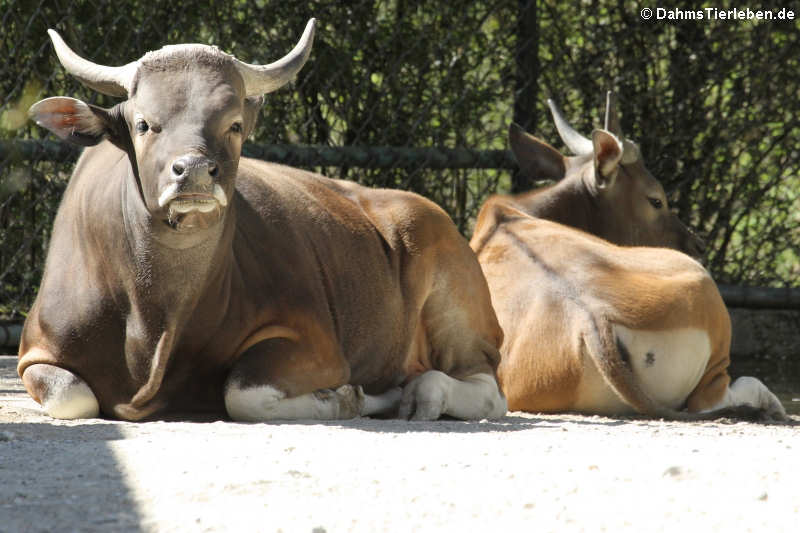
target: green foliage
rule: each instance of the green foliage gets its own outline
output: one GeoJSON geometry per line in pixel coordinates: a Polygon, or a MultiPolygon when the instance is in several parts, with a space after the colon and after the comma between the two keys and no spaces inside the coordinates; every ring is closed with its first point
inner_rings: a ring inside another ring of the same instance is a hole
{"type": "MultiPolygon", "coordinates": [[[[625,134],[639,142],[650,170],[663,182],[681,216],[709,241],[708,264],[720,282],[798,286],[800,243],[800,131],[799,8],[794,22],[710,21],[642,21],[637,5],[595,0],[567,2],[512,0],[461,2],[425,2],[420,0],[279,2],[272,0],[186,0],[179,2],[128,0],[0,0],[0,58],[0,139],[42,138],[48,135],[25,120],[25,111],[36,99],[62,94],[105,106],[114,105],[114,99],[90,91],[64,73],[51,48],[45,29],[56,27],[75,50],[96,62],[118,66],[166,44],[184,42],[212,43],[248,62],[268,63],[292,48],[310,16],[320,21],[312,56],[295,83],[268,96],[252,141],[260,143],[465,147],[481,149],[506,148],[506,130],[513,117],[549,142],[559,145],[543,101],[553,96],[576,126],[587,133],[601,122],[606,89],[618,92],[625,134]]],[[[56,206],[72,163],[55,161],[25,161],[12,157],[0,161],[0,314],[20,315],[33,302],[56,206]]],[[[487,194],[528,186],[504,170],[370,169],[339,167],[315,170],[370,185],[411,189],[432,198],[448,211],[465,234],[487,194]]]]}
{"type": "MultiPolygon", "coordinates": [[[[796,51],[800,45],[800,9],[795,8],[795,21],[704,20],[700,21],[642,21],[636,4],[539,2],[541,83],[544,93],[555,95],[571,118],[587,132],[601,123],[604,90],[613,89],[619,94],[624,134],[639,141],[647,164],[669,192],[682,219],[690,223],[709,243],[708,265],[718,281],[731,283],[798,286],[800,243],[800,149],[800,97],[800,73],[796,51]]],[[[549,124],[544,124],[544,138],[557,138],[549,124]]],[[[720,10],[738,7],[735,3],[723,1],[720,10]]]]}

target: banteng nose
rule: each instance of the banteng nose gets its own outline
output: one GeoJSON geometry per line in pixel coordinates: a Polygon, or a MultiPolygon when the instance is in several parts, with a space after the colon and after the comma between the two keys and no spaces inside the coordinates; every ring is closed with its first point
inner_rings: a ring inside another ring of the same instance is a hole
{"type": "Polygon", "coordinates": [[[219,173],[219,168],[215,161],[203,156],[191,155],[184,155],[174,160],[172,164],[171,171],[172,178],[178,182],[190,182],[194,185],[201,186],[210,186],[219,173]]]}

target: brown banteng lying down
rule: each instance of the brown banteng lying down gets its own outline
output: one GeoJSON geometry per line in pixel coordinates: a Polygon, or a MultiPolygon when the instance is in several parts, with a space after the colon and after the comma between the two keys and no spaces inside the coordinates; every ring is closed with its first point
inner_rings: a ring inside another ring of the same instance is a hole
{"type": "Polygon", "coordinates": [[[314,27],[312,19],[296,48],[281,60],[266,66],[247,65],[209,45],[171,45],[120,68],[96,65],[75,55],[54,31],[51,36],[62,65],[90,88],[128,100],[106,110],[69,98],[48,98],[31,107],[33,119],[64,139],[88,146],[77,164],[57,215],[41,287],[23,331],[18,369],[28,392],[55,418],[106,416],[139,419],[172,411],[225,412],[239,420],[344,418],[387,411],[418,419],[499,417],[507,410],[494,378],[502,336],[478,262],[444,211],[420,196],[400,191],[374,190],[296,169],[240,157],[242,143],[253,128],[263,95],[291,81],[310,53],[314,27]]]}
{"type": "Polygon", "coordinates": [[[607,96],[606,128],[593,131],[591,140],[580,135],[565,121],[552,100],[548,100],[559,133],[568,148],[577,155],[565,157],[547,143],[525,132],[515,123],[509,128],[509,141],[522,172],[535,180],[556,180],[555,185],[514,195],[496,195],[487,200],[486,209],[499,202],[511,205],[532,216],[548,219],[591,233],[616,244],[632,246],[659,246],[677,249],[696,257],[701,256],[705,245],[669,210],[666,195],[662,186],[645,167],[638,146],[633,142],[622,137],[617,117],[614,95],[609,92],[607,96]]]}
{"type": "Polygon", "coordinates": [[[767,417],[784,418],[785,412],[777,398],[756,378],[742,377],[729,387],[728,365],[731,332],[729,314],[710,275],[698,262],[683,253],[654,245],[666,246],[698,254],[703,244],[668,210],[663,188],[647,171],[634,144],[620,140],[612,99],[609,95],[606,129],[593,131],[592,142],[575,133],[552,106],[561,135],[578,156],[566,158],[545,143],[512,127],[510,142],[524,172],[535,172],[537,178],[562,179],[553,187],[516,196],[494,196],[482,207],[471,244],[479,257],[505,337],[498,377],[510,409],[536,412],[573,411],[611,415],[638,413],[679,418],[693,418],[679,410],[695,413],[743,405],[761,409],[767,417]]]}

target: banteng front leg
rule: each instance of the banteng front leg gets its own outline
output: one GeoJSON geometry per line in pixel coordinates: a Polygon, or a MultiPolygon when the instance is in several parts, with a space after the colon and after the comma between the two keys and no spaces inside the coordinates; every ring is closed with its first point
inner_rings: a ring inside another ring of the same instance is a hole
{"type": "Polygon", "coordinates": [[[503,417],[507,410],[506,399],[500,392],[495,378],[489,374],[475,374],[461,380],[453,378],[440,371],[432,370],[424,373],[409,383],[404,389],[398,416],[415,420],[434,420],[444,415],[466,420],[503,417]]]}
{"type": "Polygon", "coordinates": [[[53,418],[64,419],[96,418],[99,414],[99,404],[96,397],[89,386],[83,379],[69,371],[53,365],[40,363],[29,366],[23,371],[22,380],[27,390],[34,400],[41,404],[45,412],[53,418]]]}

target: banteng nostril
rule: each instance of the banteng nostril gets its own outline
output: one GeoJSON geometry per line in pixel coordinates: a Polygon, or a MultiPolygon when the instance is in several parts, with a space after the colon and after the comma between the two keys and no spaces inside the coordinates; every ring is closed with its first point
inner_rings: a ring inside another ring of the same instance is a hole
{"type": "Polygon", "coordinates": [[[173,175],[177,176],[181,176],[184,174],[186,167],[184,162],[180,160],[177,161],[172,164],[172,171],[173,175]]]}
{"type": "Polygon", "coordinates": [[[209,175],[213,178],[216,178],[219,173],[219,170],[218,166],[214,163],[209,163],[208,170],[209,175]]]}

